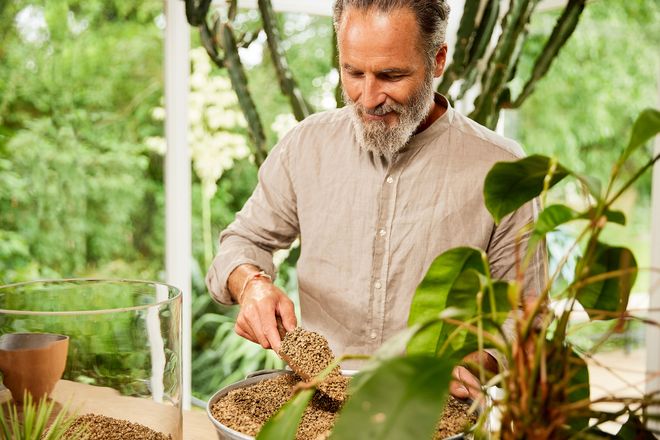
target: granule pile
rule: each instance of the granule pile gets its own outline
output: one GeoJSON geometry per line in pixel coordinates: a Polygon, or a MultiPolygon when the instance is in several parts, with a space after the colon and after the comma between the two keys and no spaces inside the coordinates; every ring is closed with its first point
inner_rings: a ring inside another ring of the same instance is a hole
{"type": "MultiPolygon", "coordinates": [[[[213,405],[211,411],[214,418],[227,427],[251,436],[256,436],[263,425],[293,394],[294,386],[302,380],[292,372],[275,377],[267,379],[248,387],[233,390],[213,405]]],[[[335,400],[329,398],[323,394],[317,392],[305,411],[297,433],[297,440],[317,440],[327,433],[333,425],[340,406],[335,400]]],[[[347,390],[343,389],[344,395],[347,390]]]]}
{"type": "MultiPolygon", "coordinates": [[[[294,371],[304,379],[308,380],[317,375],[327,367],[330,363],[334,361],[334,356],[329,346],[327,339],[320,334],[297,327],[286,334],[282,341],[279,352],[280,356],[289,364],[294,371]]],[[[330,376],[341,376],[339,367],[337,367],[331,372],[330,376]]]]}
{"type": "Polygon", "coordinates": [[[469,414],[470,404],[456,399],[452,396],[449,396],[445,405],[442,417],[438,425],[438,430],[434,438],[436,440],[444,439],[444,438],[458,434],[476,423],[478,417],[476,413],[469,414]]]}
{"type": "Polygon", "coordinates": [[[86,414],[76,418],[76,420],[63,436],[64,439],[69,438],[67,434],[71,434],[77,431],[80,426],[84,426],[84,434],[82,438],[86,440],[124,440],[128,439],[135,440],[172,440],[171,435],[167,435],[153,430],[143,425],[127,421],[94,414],[86,414]]]}

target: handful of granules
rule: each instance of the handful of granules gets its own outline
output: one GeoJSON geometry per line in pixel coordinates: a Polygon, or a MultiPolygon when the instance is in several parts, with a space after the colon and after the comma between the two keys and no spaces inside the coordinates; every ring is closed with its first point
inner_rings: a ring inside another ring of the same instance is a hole
{"type": "MultiPolygon", "coordinates": [[[[299,376],[308,381],[320,373],[334,361],[334,356],[325,337],[315,332],[306,330],[299,327],[285,334],[280,347],[279,354],[299,376]]],[[[340,376],[340,370],[337,366],[330,375],[340,376]]]]}
{"type": "MultiPolygon", "coordinates": [[[[310,331],[298,327],[285,335],[280,346],[279,355],[290,366],[293,371],[305,381],[309,381],[320,373],[332,363],[335,359],[326,338],[316,332],[310,331]]],[[[330,373],[318,386],[320,392],[339,402],[343,402],[348,379],[342,375],[337,365],[330,373]]]]}

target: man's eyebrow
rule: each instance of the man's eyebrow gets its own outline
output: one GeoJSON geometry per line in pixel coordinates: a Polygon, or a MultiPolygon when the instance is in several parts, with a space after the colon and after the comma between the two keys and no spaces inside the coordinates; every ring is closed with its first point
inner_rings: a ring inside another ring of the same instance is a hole
{"type": "Polygon", "coordinates": [[[400,68],[386,68],[388,69],[384,69],[377,72],[379,74],[406,74],[410,73],[410,69],[400,68]]]}
{"type": "MultiPolygon", "coordinates": [[[[386,75],[403,75],[411,73],[410,69],[400,68],[388,68],[380,70],[375,74],[381,75],[385,74],[386,75]]],[[[351,71],[358,71],[360,70],[351,65],[347,63],[343,63],[342,66],[344,70],[351,71]]]]}

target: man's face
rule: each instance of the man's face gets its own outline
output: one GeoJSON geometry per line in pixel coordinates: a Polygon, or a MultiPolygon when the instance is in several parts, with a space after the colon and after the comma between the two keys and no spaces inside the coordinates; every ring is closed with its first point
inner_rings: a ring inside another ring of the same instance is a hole
{"type": "Polygon", "coordinates": [[[428,114],[433,102],[433,91],[432,82],[437,70],[429,70],[421,46],[418,25],[412,11],[406,8],[396,9],[388,13],[372,10],[364,10],[349,7],[343,14],[338,33],[339,59],[345,100],[353,109],[352,116],[360,144],[366,150],[391,158],[405,145],[428,114]]]}

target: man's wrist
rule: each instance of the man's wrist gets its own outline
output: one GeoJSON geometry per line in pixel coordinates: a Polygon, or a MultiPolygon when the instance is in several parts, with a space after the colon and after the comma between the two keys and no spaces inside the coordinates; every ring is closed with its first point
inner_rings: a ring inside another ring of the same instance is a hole
{"type": "Polygon", "coordinates": [[[272,282],[272,277],[264,271],[262,269],[261,271],[255,272],[247,276],[244,281],[241,289],[238,293],[236,297],[237,303],[241,304],[245,292],[247,288],[250,283],[256,280],[261,280],[269,282],[272,282]]]}

